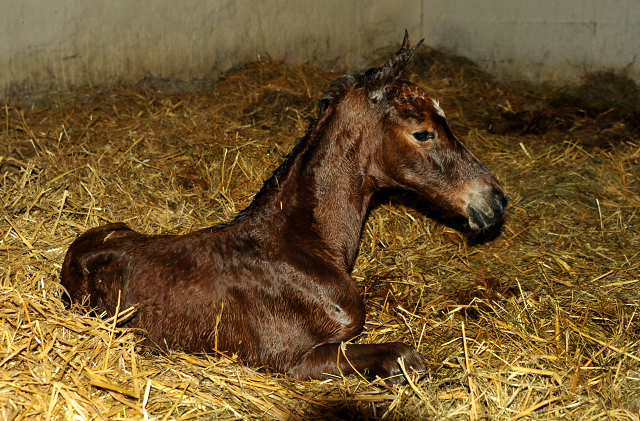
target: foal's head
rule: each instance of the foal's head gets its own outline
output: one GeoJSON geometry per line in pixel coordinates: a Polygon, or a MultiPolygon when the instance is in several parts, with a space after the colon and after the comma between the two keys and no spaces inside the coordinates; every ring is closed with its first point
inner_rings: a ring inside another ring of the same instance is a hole
{"type": "Polygon", "coordinates": [[[495,177],[455,136],[448,125],[445,114],[438,102],[416,85],[400,77],[422,41],[410,49],[407,33],[401,48],[383,67],[370,69],[365,74],[353,73],[336,80],[321,102],[321,114],[332,107],[336,112],[341,105],[352,109],[359,108],[357,118],[362,118],[366,128],[363,132],[363,141],[370,152],[369,176],[373,177],[379,186],[409,188],[425,196],[434,202],[465,216],[471,229],[480,229],[491,226],[502,219],[507,203],[503,188],[495,177]],[[357,108],[354,104],[363,105],[357,108]]]}

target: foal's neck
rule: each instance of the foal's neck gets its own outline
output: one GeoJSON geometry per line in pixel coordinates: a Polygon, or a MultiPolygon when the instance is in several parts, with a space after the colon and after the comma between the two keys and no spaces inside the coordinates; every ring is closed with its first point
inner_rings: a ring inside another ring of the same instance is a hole
{"type": "Polygon", "coordinates": [[[370,160],[364,147],[362,132],[346,130],[333,119],[325,119],[312,128],[294,149],[282,165],[267,182],[252,205],[250,214],[260,219],[275,236],[280,236],[282,240],[300,247],[308,247],[318,256],[333,263],[341,269],[350,271],[354,264],[360,240],[360,236],[368,205],[376,187],[366,168],[370,160]]]}

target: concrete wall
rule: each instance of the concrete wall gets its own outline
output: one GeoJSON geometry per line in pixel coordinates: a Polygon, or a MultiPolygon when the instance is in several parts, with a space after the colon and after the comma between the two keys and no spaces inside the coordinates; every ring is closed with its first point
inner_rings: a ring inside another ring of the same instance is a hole
{"type": "Polygon", "coordinates": [[[147,1],[115,0],[105,2],[101,0],[0,0],[0,94],[24,90],[36,91],[112,81],[137,82],[148,74],[185,80],[210,76],[262,55],[293,62],[308,61],[328,67],[350,68],[364,65],[363,57],[380,47],[400,43],[405,26],[417,36],[416,15],[420,14],[420,2],[409,2],[400,9],[383,0],[338,1],[284,0],[263,1],[249,0],[220,0],[198,1],[151,0],[147,1]]]}
{"type": "Polygon", "coordinates": [[[181,2],[165,0],[114,0],[107,2],[95,0],[0,0],[0,98],[6,98],[12,93],[65,89],[73,85],[97,84],[112,81],[135,82],[149,75],[187,80],[212,76],[260,55],[295,62],[306,60],[329,68],[350,69],[363,67],[377,48],[399,44],[404,29],[408,28],[413,39],[425,36],[427,44],[452,48],[500,76],[550,80],[574,80],[586,70],[628,67],[631,76],[638,79],[640,72],[635,60],[640,50],[640,2],[632,0],[559,0],[555,1],[473,0],[420,0],[406,1],[368,0],[234,0],[186,0],[181,2]]]}
{"type": "Polygon", "coordinates": [[[575,81],[586,71],[600,70],[608,68],[625,69],[630,77],[640,82],[640,2],[636,0],[485,0],[481,2],[470,0],[427,1],[423,3],[422,33],[431,44],[449,47],[478,63],[485,69],[499,77],[520,78],[532,80],[575,81]]]}

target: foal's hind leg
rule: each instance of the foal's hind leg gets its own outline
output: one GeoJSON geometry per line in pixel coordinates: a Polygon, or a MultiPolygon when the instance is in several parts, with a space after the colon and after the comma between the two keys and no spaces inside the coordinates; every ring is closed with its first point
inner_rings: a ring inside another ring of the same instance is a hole
{"type": "Polygon", "coordinates": [[[398,359],[403,358],[405,367],[408,373],[415,371],[424,371],[426,367],[415,350],[404,343],[393,342],[381,344],[346,344],[341,350],[341,344],[334,343],[319,345],[308,352],[298,364],[289,369],[288,374],[301,380],[316,379],[326,379],[327,375],[352,374],[358,372],[368,378],[373,379],[377,376],[383,378],[387,382],[393,384],[405,381],[398,359]]]}

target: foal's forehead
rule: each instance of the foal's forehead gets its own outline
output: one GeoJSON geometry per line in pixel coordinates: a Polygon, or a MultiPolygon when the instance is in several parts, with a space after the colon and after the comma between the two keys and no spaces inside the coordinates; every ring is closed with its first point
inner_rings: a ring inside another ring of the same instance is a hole
{"type": "Polygon", "coordinates": [[[412,118],[417,120],[421,120],[426,118],[433,119],[436,115],[445,118],[445,114],[440,106],[438,101],[432,98],[422,89],[418,86],[408,81],[401,81],[396,88],[396,95],[392,102],[393,108],[404,118],[412,118]]]}

